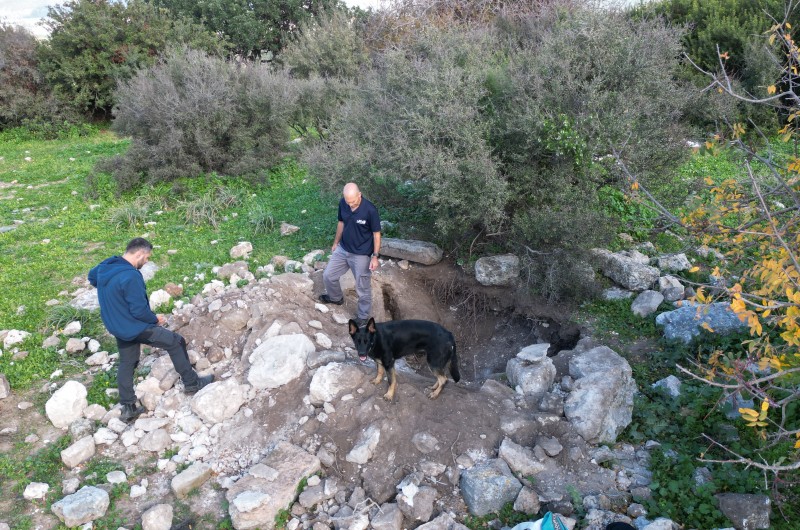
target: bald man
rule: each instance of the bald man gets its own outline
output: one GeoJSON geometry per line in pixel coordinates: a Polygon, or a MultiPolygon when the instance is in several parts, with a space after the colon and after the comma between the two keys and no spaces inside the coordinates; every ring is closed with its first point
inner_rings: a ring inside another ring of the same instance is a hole
{"type": "Polygon", "coordinates": [[[339,203],[337,228],[332,248],[332,254],[323,274],[323,279],[326,293],[321,295],[320,299],[323,303],[341,305],[344,301],[343,294],[339,281],[340,277],[349,269],[354,275],[358,302],[356,320],[360,326],[364,326],[371,315],[372,300],[371,287],[371,272],[379,266],[378,258],[381,239],[379,214],[373,203],[363,197],[356,183],[347,183],[343,190],[343,197],[339,203]]]}

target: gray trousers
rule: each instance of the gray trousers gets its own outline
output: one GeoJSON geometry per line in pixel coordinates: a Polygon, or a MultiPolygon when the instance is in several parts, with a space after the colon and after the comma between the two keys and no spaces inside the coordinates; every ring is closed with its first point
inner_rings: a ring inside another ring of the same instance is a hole
{"type": "Polygon", "coordinates": [[[197,383],[197,375],[190,363],[188,356],[185,339],[181,335],[159,326],[154,326],[148,328],[133,340],[128,341],[117,338],[117,343],[119,354],[119,363],[117,375],[117,379],[119,394],[119,403],[124,404],[134,404],[136,400],[133,382],[134,371],[138,365],[140,357],[140,344],[148,345],[167,350],[175,369],[180,375],[184,385],[191,385],[197,383]]]}
{"type": "Polygon", "coordinates": [[[368,319],[371,315],[372,298],[371,289],[371,272],[369,268],[371,257],[367,255],[360,255],[347,252],[339,245],[331,256],[328,263],[323,272],[323,280],[326,292],[332,300],[340,300],[344,297],[339,281],[340,277],[350,269],[355,279],[355,287],[358,298],[357,313],[357,319],[368,319]]]}

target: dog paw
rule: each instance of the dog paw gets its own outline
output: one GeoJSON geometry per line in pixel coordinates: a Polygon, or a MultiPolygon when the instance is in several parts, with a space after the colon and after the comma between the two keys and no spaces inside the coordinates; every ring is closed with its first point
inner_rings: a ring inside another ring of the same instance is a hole
{"type": "Polygon", "coordinates": [[[380,384],[382,378],[378,378],[371,380],[371,384],[376,385],[380,384]]]}
{"type": "Polygon", "coordinates": [[[383,399],[388,402],[392,402],[393,400],[393,395],[388,394],[390,393],[385,393],[387,394],[384,394],[383,399]]]}

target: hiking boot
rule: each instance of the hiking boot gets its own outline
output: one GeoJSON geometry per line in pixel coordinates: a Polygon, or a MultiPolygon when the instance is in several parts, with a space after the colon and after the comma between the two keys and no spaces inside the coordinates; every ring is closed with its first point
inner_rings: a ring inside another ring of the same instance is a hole
{"type": "Polygon", "coordinates": [[[136,419],[136,418],[147,410],[144,407],[135,405],[136,403],[129,404],[123,404],[121,409],[121,413],[119,417],[120,420],[126,423],[128,423],[136,419]]]}
{"type": "Polygon", "coordinates": [[[319,300],[324,303],[326,304],[330,304],[341,305],[345,302],[341,299],[337,301],[331,299],[328,294],[323,294],[319,296],[319,300]]]}
{"type": "Polygon", "coordinates": [[[184,385],[184,393],[194,393],[198,391],[211,383],[215,380],[215,376],[212,374],[206,376],[200,377],[198,376],[197,380],[194,384],[188,385],[184,385]]]}

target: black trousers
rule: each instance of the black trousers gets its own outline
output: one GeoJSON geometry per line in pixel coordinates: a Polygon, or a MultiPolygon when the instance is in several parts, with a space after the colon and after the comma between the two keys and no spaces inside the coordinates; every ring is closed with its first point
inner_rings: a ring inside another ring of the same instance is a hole
{"type": "Polygon", "coordinates": [[[155,326],[146,329],[132,341],[128,341],[116,338],[119,352],[119,364],[117,378],[119,394],[119,400],[121,404],[134,404],[136,400],[133,383],[133,376],[140,359],[140,345],[143,344],[167,350],[175,369],[181,377],[184,385],[191,385],[197,383],[197,375],[189,361],[185,339],[180,335],[159,326],[155,326]]]}

